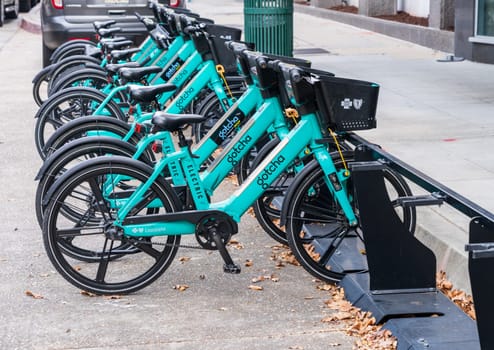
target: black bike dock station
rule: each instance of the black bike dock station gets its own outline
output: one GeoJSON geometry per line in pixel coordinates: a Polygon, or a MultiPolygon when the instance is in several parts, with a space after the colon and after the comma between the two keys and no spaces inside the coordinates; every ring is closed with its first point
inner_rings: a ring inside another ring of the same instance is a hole
{"type": "MultiPolygon", "coordinates": [[[[348,273],[341,283],[347,299],[354,305],[366,311],[370,311],[378,323],[389,329],[398,340],[398,349],[442,349],[447,350],[494,349],[494,322],[491,318],[494,313],[494,280],[492,276],[494,269],[494,215],[456,193],[355,134],[350,134],[348,141],[355,146],[355,161],[351,165],[356,198],[366,253],[357,257],[354,251],[362,251],[361,247],[353,247],[351,259],[361,259],[353,262],[354,273],[348,273]],[[448,204],[471,218],[469,232],[470,238],[464,247],[469,253],[469,271],[477,321],[473,320],[436,288],[436,258],[433,252],[416,238],[402,222],[388,196],[382,170],[384,166],[391,168],[427,191],[430,195],[401,198],[400,205],[409,206],[448,204]]],[[[345,255],[345,244],[358,243],[350,238],[338,249],[345,255]]]]}

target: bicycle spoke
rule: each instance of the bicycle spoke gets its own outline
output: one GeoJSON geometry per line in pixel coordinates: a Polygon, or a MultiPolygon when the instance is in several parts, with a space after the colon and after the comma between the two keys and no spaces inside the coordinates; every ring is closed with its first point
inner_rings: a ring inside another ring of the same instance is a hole
{"type": "Polygon", "coordinates": [[[162,253],[147,243],[149,242],[140,243],[142,242],[132,242],[131,244],[143,252],[147,254],[156,260],[158,260],[161,256],[162,253]]]}
{"type": "Polygon", "coordinates": [[[156,197],[152,191],[148,191],[143,197],[143,199],[138,203],[133,208],[129,214],[129,216],[135,215],[141,211],[141,210],[145,209],[147,205],[153,201],[156,197]]]}
{"type": "Polygon", "coordinates": [[[105,279],[112,252],[113,245],[114,241],[110,241],[110,246],[108,251],[106,254],[106,247],[109,239],[105,239],[105,242],[103,248],[103,252],[100,259],[96,276],[96,281],[101,283],[106,281],[105,280],[105,279]]]}
{"type": "Polygon", "coordinates": [[[95,235],[99,235],[104,233],[104,227],[102,226],[95,226],[90,228],[78,227],[63,229],[58,229],[56,230],[56,234],[57,238],[64,239],[78,237],[95,235]]]}
{"type": "Polygon", "coordinates": [[[94,177],[88,180],[90,181],[88,181],[93,194],[96,199],[96,205],[105,220],[107,220],[111,219],[111,214],[108,207],[105,204],[105,200],[102,193],[100,186],[94,177]],[[105,213],[107,216],[109,217],[105,217],[105,213]]]}
{"type": "Polygon", "coordinates": [[[341,244],[348,230],[346,228],[342,230],[341,230],[339,234],[334,238],[328,248],[321,256],[319,260],[319,264],[323,266],[327,265],[330,259],[341,244]]]}

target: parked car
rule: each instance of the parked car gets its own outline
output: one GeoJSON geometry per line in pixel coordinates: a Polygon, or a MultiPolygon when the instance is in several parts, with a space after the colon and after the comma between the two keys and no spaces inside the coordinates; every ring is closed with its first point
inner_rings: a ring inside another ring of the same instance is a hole
{"type": "MultiPolygon", "coordinates": [[[[138,22],[134,14],[136,11],[142,15],[152,16],[152,12],[146,0],[42,0],[41,11],[42,46],[43,66],[49,65],[49,58],[54,50],[63,43],[69,40],[80,39],[95,40],[95,31],[92,24],[95,21],[103,21],[112,19],[118,21],[115,25],[122,29],[121,35],[128,37],[138,43],[145,37],[145,26],[140,22],[138,22]]],[[[185,0],[159,0],[160,3],[166,4],[172,7],[185,7],[185,0]]]]}
{"type": "Polygon", "coordinates": [[[2,26],[5,18],[9,18],[13,19],[17,18],[19,12],[29,12],[32,7],[36,5],[39,0],[0,0],[0,26],[2,26]]]}

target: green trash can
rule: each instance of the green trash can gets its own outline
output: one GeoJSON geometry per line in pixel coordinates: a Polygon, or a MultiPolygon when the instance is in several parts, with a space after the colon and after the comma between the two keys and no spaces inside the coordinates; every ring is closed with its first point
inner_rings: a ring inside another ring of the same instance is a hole
{"type": "Polygon", "coordinates": [[[293,52],[293,0],[244,0],[244,7],[245,39],[248,42],[253,42],[256,46],[256,50],[266,53],[288,56],[292,56],[293,52]]]}

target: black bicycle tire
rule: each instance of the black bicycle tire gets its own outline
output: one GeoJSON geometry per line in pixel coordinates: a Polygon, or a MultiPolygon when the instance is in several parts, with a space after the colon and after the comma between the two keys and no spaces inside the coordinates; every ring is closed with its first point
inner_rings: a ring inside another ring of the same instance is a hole
{"type": "MultiPolygon", "coordinates": [[[[304,268],[308,272],[312,275],[320,279],[330,283],[338,283],[345,275],[345,271],[336,271],[333,266],[331,269],[326,268],[326,265],[322,266],[312,258],[315,257],[320,258],[320,254],[318,255],[306,250],[308,240],[304,241],[305,233],[302,229],[301,221],[295,212],[302,202],[307,203],[304,198],[309,188],[314,189],[316,181],[322,179],[322,170],[316,161],[311,161],[297,176],[292,184],[284,201],[283,212],[283,216],[285,220],[286,233],[289,246],[296,259],[304,268]],[[304,237],[301,237],[303,232],[304,237]]],[[[339,156],[333,155],[335,165],[341,167],[341,159],[338,159],[339,156]]],[[[403,189],[405,195],[412,194],[407,184],[403,189]]],[[[411,225],[415,226],[415,210],[413,207],[411,214],[413,218],[411,225]]],[[[324,202],[328,206],[329,199],[325,197],[324,202]]],[[[391,184],[394,185],[403,186],[401,182],[391,184]]],[[[395,180],[395,176],[389,178],[393,183],[395,180]]],[[[316,219],[307,218],[312,222],[316,219]]],[[[323,179],[322,186],[326,186],[323,179]]],[[[341,229],[345,229],[344,223],[341,229]]],[[[346,156],[347,160],[351,158],[346,156]]],[[[312,205],[313,208],[318,205],[312,205]]]]}
{"type": "Polygon", "coordinates": [[[51,63],[55,63],[61,60],[60,56],[66,48],[71,46],[88,45],[96,47],[97,45],[96,43],[88,40],[80,39],[74,39],[76,40],[71,40],[64,43],[59,46],[52,54],[53,61],[51,58],[50,61],[51,63]]]}
{"type": "MultiPolygon", "coordinates": [[[[35,196],[35,209],[38,222],[41,228],[43,219],[43,213],[46,208],[46,204],[48,201],[45,196],[51,186],[67,169],[67,165],[82,156],[91,156],[95,155],[100,156],[110,154],[124,156],[132,158],[136,151],[136,147],[128,142],[109,137],[92,137],[79,140],[66,144],[46,159],[40,172],[37,177],[38,183],[35,196]]],[[[149,159],[145,153],[138,159],[150,165],[154,162],[149,159]]]]}
{"type": "Polygon", "coordinates": [[[35,81],[33,83],[32,93],[35,103],[39,106],[41,106],[46,100],[41,97],[41,91],[42,87],[46,82],[46,95],[48,95],[47,90],[48,92],[48,84],[50,79],[51,73],[50,71],[47,71],[35,81]]]}
{"type": "MultiPolygon", "coordinates": [[[[60,247],[57,238],[57,218],[58,212],[63,203],[64,198],[76,185],[91,177],[99,178],[110,171],[114,174],[121,173],[142,182],[150,177],[154,169],[138,161],[116,156],[117,157],[102,157],[87,162],[83,165],[71,169],[53,185],[57,187],[53,192],[43,225],[43,240],[46,252],[55,269],[70,283],[80,289],[99,294],[126,294],[134,292],[143,288],[150,284],[162,275],[170,265],[176,255],[180,239],[180,235],[173,235],[167,236],[166,244],[162,245],[163,253],[153,252],[155,262],[144,273],[125,281],[106,283],[99,273],[102,263],[122,263],[121,259],[101,261],[98,269],[98,273],[94,279],[84,276],[84,269],[77,265],[71,266],[60,247]]],[[[181,206],[176,194],[164,180],[158,178],[151,187],[157,197],[170,213],[178,211],[181,206]]],[[[122,273],[128,272],[127,267],[118,271],[122,273]]],[[[124,237],[122,241],[128,241],[124,237]]],[[[107,270],[103,269],[106,275],[107,270]]],[[[104,238],[106,243],[108,238],[104,238]]]]}
{"type": "Polygon", "coordinates": [[[68,72],[69,69],[75,69],[75,70],[87,67],[89,65],[94,68],[100,65],[100,61],[97,59],[90,56],[80,55],[75,55],[63,59],[57,62],[51,72],[50,80],[48,90],[50,92],[52,88],[56,83],[63,75],[63,74],[68,72]]]}
{"type": "MultiPolygon", "coordinates": [[[[52,111],[56,109],[60,104],[70,100],[72,98],[82,100],[82,98],[91,99],[91,98],[95,101],[100,103],[104,101],[107,96],[98,90],[87,88],[82,89],[80,88],[69,88],[58,93],[49,98],[37,112],[36,117],[37,119],[35,127],[35,142],[37,150],[41,157],[44,159],[44,145],[45,143],[44,130],[52,111]]],[[[126,116],[115,102],[110,101],[105,108],[111,113],[111,117],[122,120],[127,120],[126,116]]],[[[58,129],[55,125],[53,129],[58,129]]],[[[77,118],[77,114],[74,117],[73,119],[77,118]]],[[[60,119],[56,122],[62,122],[60,119]]]]}
{"type": "Polygon", "coordinates": [[[96,81],[102,83],[95,86],[88,86],[99,90],[104,86],[108,84],[108,76],[104,71],[92,68],[84,68],[67,74],[62,77],[54,84],[49,92],[50,96],[60,91],[70,87],[82,86],[86,87],[87,85],[75,85],[73,84],[78,83],[86,82],[91,79],[96,81]]]}

